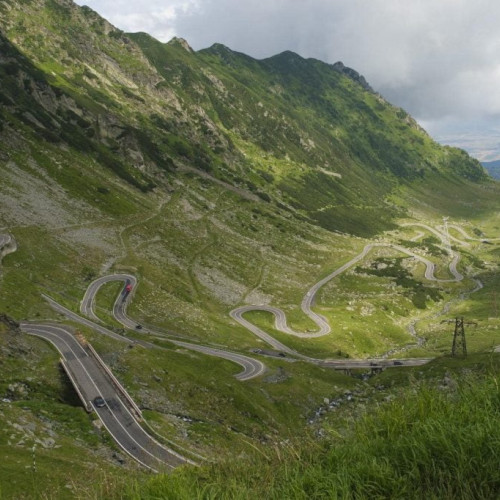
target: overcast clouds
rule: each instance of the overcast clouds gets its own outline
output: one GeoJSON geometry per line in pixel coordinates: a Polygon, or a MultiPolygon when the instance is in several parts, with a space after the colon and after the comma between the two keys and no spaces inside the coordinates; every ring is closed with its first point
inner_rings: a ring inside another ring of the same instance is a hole
{"type": "Polygon", "coordinates": [[[481,159],[500,159],[500,2],[487,0],[244,0],[77,0],[77,4],[90,6],[116,26],[126,31],[145,31],[165,42],[176,35],[185,38],[194,49],[200,49],[218,42],[257,58],[264,58],[290,49],[305,57],[314,57],[330,63],[341,61],[363,74],[371,85],[391,102],[406,109],[436,138],[463,147],[481,159]]]}

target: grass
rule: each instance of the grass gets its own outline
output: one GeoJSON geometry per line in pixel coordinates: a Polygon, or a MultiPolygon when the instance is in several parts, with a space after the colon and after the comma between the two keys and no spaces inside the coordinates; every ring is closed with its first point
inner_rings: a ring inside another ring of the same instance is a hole
{"type": "MultiPolygon", "coordinates": [[[[366,243],[345,236],[328,234],[306,226],[302,227],[303,237],[291,237],[276,230],[278,224],[290,224],[286,217],[270,219],[259,205],[253,205],[259,212],[248,211],[248,207],[238,207],[231,197],[219,198],[220,190],[214,185],[205,186],[202,199],[195,193],[199,186],[195,179],[185,178],[186,194],[173,196],[159,211],[147,214],[146,223],[140,213],[127,219],[127,228],[121,231],[126,251],[116,262],[115,270],[129,270],[139,276],[139,285],[129,310],[130,316],[138,320],[202,342],[226,345],[244,352],[253,347],[262,347],[262,343],[241,327],[233,325],[226,315],[231,306],[220,302],[217,289],[211,290],[197,280],[196,270],[213,268],[225,276],[237,276],[237,283],[244,285],[248,282],[261,293],[270,296],[273,304],[285,306],[294,328],[314,328],[299,310],[298,306],[305,291],[316,279],[327,274],[347,260],[346,254],[355,255],[366,243]],[[264,231],[256,234],[248,227],[257,216],[264,231]],[[199,218],[204,206],[211,206],[210,224],[199,218]]],[[[355,356],[370,357],[414,341],[403,329],[412,316],[413,306],[403,287],[387,288],[391,276],[362,276],[350,270],[334,280],[321,291],[315,308],[330,319],[334,333],[319,339],[304,340],[273,332],[268,314],[251,312],[248,316],[293,349],[318,357],[355,356]]],[[[27,316],[52,317],[37,294],[46,290],[76,310],[84,289],[88,282],[86,269],[98,269],[105,255],[89,254],[84,261],[73,259],[73,253],[48,234],[19,229],[16,233],[21,249],[5,259],[4,298],[21,311],[26,311],[26,296],[16,302],[15,280],[19,280],[21,268],[34,291],[31,299],[35,313],[27,312],[27,316]],[[32,265],[27,262],[36,262],[37,278],[29,280],[32,265]],[[57,247],[59,267],[52,267],[52,255],[57,247]],[[43,247],[36,244],[42,239],[46,242],[43,247]],[[76,283],[71,281],[75,275],[80,276],[76,283]]],[[[208,359],[200,354],[171,352],[160,355],[143,354],[133,361],[133,351],[125,356],[110,357],[116,370],[128,365],[129,374],[148,373],[148,366],[176,366],[175,384],[185,385],[187,390],[205,382],[198,379],[198,373],[212,373],[215,386],[207,387],[206,404],[210,406],[219,398],[217,380],[226,380],[239,369],[227,361],[208,359]]],[[[225,448],[233,446],[233,436],[209,425],[198,424],[203,428],[199,440],[225,448]]],[[[433,343],[422,322],[422,335],[429,337],[427,350],[418,355],[446,353],[450,344],[449,332],[443,325],[433,343]]],[[[98,311],[110,310],[118,283],[104,287],[97,299],[98,311]]],[[[300,364],[281,364],[292,377],[278,386],[290,391],[300,378],[300,364]]],[[[308,390],[319,400],[324,392],[321,384],[313,388],[299,384],[297,396],[304,408],[308,390]]],[[[125,374],[125,382],[136,391],[140,391],[140,383],[152,384],[145,374],[136,380],[125,374]]],[[[169,422],[163,423],[166,436],[173,438],[177,436],[176,420],[169,422]]],[[[383,251],[370,256],[362,266],[368,266],[379,257],[388,258],[383,251]]],[[[305,369],[304,376],[318,379],[319,371],[305,369]]],[[[489,333],[482,333],[482,345],[490,346],[489,333]]],[[[197,415],[190,402],[184,409],[188,415],[197,415]]],[[[473,339],[469,345],[473,352],[479,349],[481,344],[473,339]]],[[[239,412],[247,403],[240,402],[228,413],[239,412]]],[[[154,393],[172,396],[153,383],[154,393]]],[[[451,284],[447,287],[454,296],[461,287],[451,284]]],[[[431,300],[425,313],[433,314],[436,308],[431,300]]],[[[282,418],[281,411],[273,407],[269,409],[278,419],[282,418]]],[[[173,400],[182,404],[181,393],[174,393],[173,400]]],[[[239,297],[248,296],[252,289],[245,287],[239,297]]],[[[263,395],[256,392],[253,396],[262,404],[263,395]]],[[[104,352],[116,349],[103,345],[104,352]]],[[[494,252],[496,245],[491,245],[487,251],[494,252]]],[[[92,337],[99,347],[102,341],[92,337]]],[[[246,409],[236,419],[241,421],[246,409]]],[[[414,280],[423,278],[416,273],[414,280]]]]}
{"type": "MultiPolygon", "coordinates": [[[[161,476],[129,486],[124,496],[130,499],[174,498],[179,499],[236,499],[277,498],[304,499],[308,498],[369,499],[377,498],[497,499],[500,483],[496,454],[500,441],[500,432],[496,423],[499,407],[498,364],[497,360],[481,374],[458,375],[464,370],[445,375],[444,385],[438,385],[438,379],[418,381],[401,388],[399,396],[391,402],[382,402],[355,419],[346,414],[334,428],[328,423],[322,425],[326,438],[302,437],[300,441],[276,443],[238,461],[225,462],[195,470],[189,469],[179,470],[169,477],[161,476]]],[[[449,371],[450,365],[444,361],[441,368],[449,371]]]]}
{"type": "MultiPolygon", "coordinates": [[[[91,417],[84,411],[67,378],[58,364],[58,353],[44,341],[11,331],[0,322],[0,369],[3,375],[0,384],[0,394],[5,401],[0,402],[0,452],[2,456],[0,467],[0,498],[31,498],[35,499],[58,498],[103,498],[110,489],[115,490],[121,479],[122,470],[110,461],[112,443],[106,435],[100,432],[93,426],[91,417]]],[[[134,476],[135,466],[128,471],[134,476]]]]}
{"type": "MultiPolygon", "coordinates": [[[[244,353],[254,347],[264,347],[260,341],[230,320],[226,313],[241,300],[252,300],[264,295],[273,304],[285,308],[294,328],[314,329],[298,308],[304,293],[317,279],[329,273],[361,250],[367,241],[329,233],[304,223],[292,234],[293,223],[282,213],[271,212],[259,203],[250,202],[240,205],[236,195],[222,196],[221,187],[187,176],[181,178],[185,188],[154,210],[99,223],[111,234],[121,234],[124,246],[117,240],[113,255],[117,257],[110,271],[131,271],[140,281],[128,312],[132,318],[186,338],[229,347],[244,353]],[[233,304],[225,303],[220,291],[234,289],[233,304]],[[212,270],[209,279],[200,279],[200,271],[212,270]],[[250,227],[258,223],[262,230],[256,233],[250,227]],[[224,278],[220,288],[215,280],[224,278]]],[[[270,371],[262,378],[242,384],[231,377],[240,369],[230,362],[174,348],[166,342],[167,351],[149,352],[127,348],[87,332],[90,339],[134,397],[149,407],[156,431],[183,447],[212,456],[245,453],[272,429],[274,435],[289,436],[289,429],[303,429],[308,411],[332,393],[332,386],[347,387],[353,381],[336,373],[305,364],[263,358],[270,371]]],[[[392,276],[361,275],[352,269],[327,284],[318,296],[316,309],[330,319],[334,332],[319,339],[303,340],[274,332],[266,313],[249,313],[249,317],[284,343],[304,354],[320,357],[355,356],[370,357],[413,342],[404,329],[413,315],[414,307],[404,287],[388,288],[392,276]]],[[[101,264],[111,256],[105,252],[90,252],[75,260],[72,245],[58,243],[67,231],[63,229],[55,233],[19,228],[14,231],[20,250],[5,259],[2,292],[5,306],[16,315],[49,319],[54,316],[39,298],[39,291],[47,291],[75,310],[91,275],[98,275],[101,264]],[[32,292],[17,299],[16,285],[21,277],[32,292]]],[[[417,326],[421,335],[429,337],[426,348],[417,352],[420,357],[450,352],[450,334],[445,327],[428,334],[423,320],[417,326]]],[[[96,299],[99,314],[110,309],[119,283],[105,286],[96,299]]],[[[471,353],[491,343],[495,330],[490,329],[470,342],[471,353]]],[[[383,250],[378,250],[361,263],[366,268],[381,258],[401,262],[383,250]]],[[[493,262],[497,245],[490,245],[476,254],[493,262]]],[[[430,300],[422,313],[432,315],[444,304],[430,300]]],[[[448,284],[446,300],[463,289],[462,285],[448,284]]],[[[422,282],[422,267],[412,273],[413,282],[422,282]]],[[[490,293],[496,285],[492,280],[488,285],[490,293]]]]}
{"type": "Polygon", "coordinates": [[[109,282],[111,283],[106,283],[100,287],[99,292],[95,300],[98,305],[95,312],[99,318],[105,321],[107,325],[117,328],[123,329],[123,325],[114,318],[112,314],[113,307],[118,295],[123,290],[123,282],[109,282]]]}
{"type": "MultiPolygon", "coordinates": [[[[238,304],[269,303],[285,310],[293,329],[315,329],[299,308],[303,296],[313,283],[332,272],[373,240],[405,243],[437,264],[439,278],[449,278],[448,261],[431,232],[414,243],[415,228],[395,227],[399,217],[440,225],[445,214],[477,235],[498,235],[498,186],[488,181],[473,184],[474,162],[459,152],[435,145],[405,114],[319,61],[307,61],[289,52],[260,62],[219,46],[193,54],[174,44],[162,44],[145,35],[106,34],[106,25],[88,10],[60,5],[55,1],[4,8],[6,31],[26,57],[2,37],[0,44],[10,62],[0,67],[2,111],[1,139],[5,158],[1,193],[8,201],[0,214],[0,224],[18,240],[18,252],[4,258],[0,285],[0,309],[17,319],[61,320],[39,297],[44,291],[76,311],[87,284],[103,272],[129,271],[140,280],[128,314],[139,322],[158,327],[171,335],[248,353],[263,343],[229,318],[228,312],[238,304]],[[182,166],[195,167],[232,187],[183,171],[182,166]],[[53,105],[44,106],[32,95],[34,89],[53,105]],[[155,72],[133,41],[138,41],[155,72]]],[[[395,465],[381,459],[374,465],[377,448],[392,457],[382,438],[370,447],[363,438],[354,448],[350,420],[341,420],[326,443],[308,435],[306,422],[323,400],[363,386],[361,380],[305,363],[262,357],[269,369],[261,378],[241,383],[232,376],[240,370],[235,364],[174,347],[167,341],[158,341],[166,350],[130,349],[79,326],[133,396],[140,402],[156,431],[184,448],[227,460],[222,466],[180,471],[166,482],[160,477],[126,491],[129,496],[227,497],[314,498],[354,495],[352,478],[359,477],[358,495],[384,496],[373,489],[377,483],[387,493],[406,483],[398,474],[399,456],[394,452],[395,465]],[[330,472],[343,469],[335,450],[344,454],[351,469],[336,478],[330,472]]],[[[414,343],[405,328],[417,318],[417,332],[427,343],[403,354],[425,356],[447,354],[451,344],[449,325],[439,323],[445,317],[463,315],[480,323],[467,337],[471,354],[500,343],[498,316],[493,296],[498,287],[498,243],[487,244],[475,243],[463,253],[460,269],[483,280],[484,288],[471,295],[472,281],[431,285],[423,279],[423,267],[388,249],[377,249],[363,262],[325,286],[318,295],[315,309],[331,321],[333,334],[308,341],[274,332],[269,315],[253,312],[247,317],[298,351],[318,357],[370,357],[414,343]]],[[[49,416],[69,438],[63,449],[44,450],[40,494],[44,496],[51,466],[57,483],[56,497],[65,495],[64,472],[76,473],[78,457],[92,457],[96,447],[112,447],[75,404],[57,366],[57,355],[42,342],[30,340],[29,349],[10,356],[1,366],[0,390],[7,393],[9,384],[22,381],[30,390],[28,397],[9,407],[8,420],[27,415],[38,422],[49,416]]],[[[6,444],[5,477],[14,477],[18,486],[2,486],[3,495],[17,495],[29,471],[29,450],[21,448],[19,463],[6,444]]],[[[97,460],[104,473],[88,472],[104,488],[85,492],[90,497],[110,497],[115,468],[97,460]]],[[[99,293],[96,307],[106,322],[119,284],[110,284],[99,293]]],[[[389,386],[413,371],[387,369],[378,379],[389,386]]]]}
{"type": "Polygon", "coordinates": [[[237,450],[243,452],[254,443],[274,435],[286,435],[303,426],[311,405],[319,403],[324,395],[331,395],[333,385],[351,386],[356,383],[347,377],[334,371],[299,362],[294,363],[264,358],[269,371],[260,378],[242,383],[231,377],[241,369],[232,363],[164,343],[165,350],[149,350],[139,347],[130,350],[127,346],[88,332],[88,338],[140,406],[150,410],[156,432],[180,446],[213,458],[230,455],[237,450]]]}

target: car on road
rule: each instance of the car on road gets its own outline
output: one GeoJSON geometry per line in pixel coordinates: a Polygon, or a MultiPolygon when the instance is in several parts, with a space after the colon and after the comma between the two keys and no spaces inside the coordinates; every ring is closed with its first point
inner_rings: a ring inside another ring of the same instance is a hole
{"type": "Polygon", "coordinates": [[[402,365],[404,364],[400,361],[394,361],[393,364],[396,365],[402,365]]]}
{"type": "Polygon", "coordinates": [[[95,407],[100,408],[105,407],[106,405],[105,399],[100,396],[97,396],[93,401],[95,407]]]}

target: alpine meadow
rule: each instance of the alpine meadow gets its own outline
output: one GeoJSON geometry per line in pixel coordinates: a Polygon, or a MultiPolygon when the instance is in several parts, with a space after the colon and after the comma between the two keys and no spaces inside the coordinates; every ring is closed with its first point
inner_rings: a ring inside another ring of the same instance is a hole
{"type": "Polygon", "coordinates": [[[497,499],[500,494],[499,448],[500,303],[500,183],[463,150],[438,144],[406,111],[387,102],[355,69],[285,52],[260,61],[219,44],[195,52],[181,37],[164,44],[146,33],[123,33],[93,11],[67,0],[0,0],[0,363],[0,499],[478,499],[497,499]]]}

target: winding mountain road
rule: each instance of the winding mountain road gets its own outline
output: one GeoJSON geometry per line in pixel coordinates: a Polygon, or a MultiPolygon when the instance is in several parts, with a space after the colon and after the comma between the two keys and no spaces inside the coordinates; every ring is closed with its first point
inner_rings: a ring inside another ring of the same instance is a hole
{"type": "MultiPolygon", "coordinates": [[[[388,243],[370,243],[357,255],[311,287],[305,295],[301,303],[301,309],[318,327],[318,332],[298,332],[293,330],[287,325],[286,314],[279,308],[266,305],[253,306],[249,305],[236,308],[231,311],[230,315],[233,319],[273,347],[287,353],[298,355],[298,353],[292,350],[250,322],[244,319],[243,315],[248,312],[255,311],[264,311],[273,314],[275,318],[275,327],[278,331],[301,338],[313,338],[326,335],[331,332],[331,328],[325,317],[311,310],[318,292],[324,285],[347,270],[366,257],[370,251],[376,248],[386,247],[408,255],[412,257],[425,265],[424,275],[427,280],[444,283],[457,282],[463,280],[463,275],[456,269],[461,256],[457,252],[450,251],[452,259],[449,265],[449,271],[454,277],[450,279],[440,279],[435,276],[436,267],[434,263],[418,254],[399,245],[388,243]]],[[[426,228],[439,235],[443,242],[445,236],[438,231],[422,224],[414,224],[426,228]]]]}
{"type": "MultiPolygon", "coordinates": [[[[374,366],[394,366],[393,360],[369,359],[325,360],[313,358],[302,354],[287,346],[244,318],[244,314],[251,311],[265,311],[275,315],[275,328],[284,333],[303,338],[312,338],[328,335],[332,330],[325,317],[313,311],[312,307],[318,291],[327,283],[347,270],[363,259],[375,248],[390,248],[410,256],[425,265],[424,277],[431,281],[447,283],[461,281],[465,277],[456,269],[461,255],[448,249],[451,259],[448,269],[454,278],[440,279],[435,276],[436,267],[433,262],[402,246],[390,243],[372,243],[365,246],[361,252],[324,278],[313,285],[306,293],[301,303],[301,309],[318,327],[318,332],[297,332],[288,327],[286,315],[281,309],[269,305],[251,306],[241,306],[230,311],[230,317],[277,350],[308,362],[345,369],[374,366]]],[[[101,322],[95,311],[95,297],[101,287],[106,283],[120,281],[131,288],[130,293],[123,288],[115,300],[112,313],[115,319],[128,329],[135,329],[137,323],[128,317],[126,309],[133,296],[137,283],[136,277],[130,274],[119,273],[98,278],[90,284],[85,293],[80,306],[80,312],[94,321],[101,322]]],[[[240,354],[201,345],[175,340],[168,338],[168,341],[185,348],[198,351],[205,354],[225,358],[244,366],[244,371],[236,376],[239,380],[247,380],[263,373],[266,367],[259,361],[240,354]]],[[[91,321],[86,320],[46,297],[51,303],[53,307],[72,319],[86,324],[103,333],[125,341],[130,340],[91,321]]],[[[397,365],[413,365],[427,363],[430,358],[404,359],[398,360],[397,365]]],[[[444,243],[445,235],[433,228],[424,224],[416,223],[411,225],[422,227],[437,235],[444,243]]],[[[142,328],[141,332],[156,335],[160,333],[147,328],[142,328]]],[[[147,347],[158,347],[154,344],[137,340],[137,342],[147,347]]]]}
{"type": "MultiPolygon", "coordinates": [[[[113,274],[98,278],[90,284],[85,293],[80,306],[81,313],[100,322],[95,312],[95,298],[98,291],[104,284],[118,281],[131,286],[131,292],[126,292],[125,285],[118,295],[114,303],[112,312],[114,318],[126,328],[134,330],[138,324],[127,316],[126,309],[134,294],[135,289],[137,285],[137,280],[135,276],[128,274],[113,274]]],[[[141,332],[160,336],[169,342],[184,348],[202,353],[208,355],[225,359],[233,362],[243,367],[243,371],[234,376],[241,381],[249,380],[263,374],[266,369],[265,365],[259,360],[241,354],[199,344],[181,341],[166,337],[159,332],[148,328],[142,327],[141,332]]],[[[106,329],[104,327],[100,327],[101,334],[105,329],[107,334],[111,332],[116,339],[116,335],[130,343],[130,340],[106,329]]],[[[155,344],[137,340],[143,345],[148,347],[159,348],[155,344]]],[[[80,322],[85,319],[72,312],[72,318],[80,322]]],[[[64,314],[71,313],[71,311],[66,310],[64,314]]]]}
{"type": "MultiPolygon", "coordinates": [[[[82,344],[67,326],[24,322],[19,325],[23,332],[43,339],[54,345],[61,355],[61,361],[83,404],[88,411],[94,411],[117,444],[130,456],[144,466],[156,472],[166,472],[180,465],[193,462],[159,443],[142,428],[140,411],[121,385],[88,343],[82,344]],[[98,396],[104,399],[104,405],[96,405],[95,400],[98,396]]],[[[265,367],[260,361],[237,354],[187,343],[174,341],[177,345],[204,353],[224,358],[244,366],[244,371],[237,375],[242,381],[264,373],[265,367]]],[[[116,340],[130,344],[131,340],[72,312],[46,295],[44,297],[55,310],[72,320],[85,325],[116,340]]],[[[0,262],[6,248],[10,251],[15,251],[15,240],[9,235],[0,235],[0,262]]],[[[103,283],[102,279],[82,302],[82,308],[93,314],[93,303],[96,292],[103,283]],[[85,300],[90,300],[86,307],[85,300]]],[[[154,344],[140,340],[133,342],[149,348],[161,348],[154,344]]],[[[135,277],[125,277],[135,284],[135,277]]],[[[122,311],[117,304],[116,311],[122,311]]],[[[98,320],[94,313],[93,317],[98,320]]]]}
{"type": "MultiPolygon", "coordinates": [[[[448,224],[448,228],[452,228],[456,230],[461,233],[463,237],[472,241],[482,242],[483,241],[500,241],[500,238],[490,238],[486,237],[480,238],[475,238],[471,236],[461,227],[457,225],[453,224],[448,224]]],[[[458,242],[464,243],[457,239],[452,237],[452,239],[458,242]]]]}
{"type": "Polygon", "coordinates": [[[94,410],[109,433],[122,449],[133,458],[143,465],[157,472],[175,468],[180,465],[192,462],[182,457],[159,443],[142,428],[137,418],[130,410],[123,400],[122,390],[118,390],[116,386],[92,353],[89,348],[81,344],[68,328],[60,325],[38,324],[23,322],[20,326],[23,332],[45,339],[55,346],[63,358],[66,370],[86,407],[94,410]],[[98,397],[104,398],[104,406],[97,406],[93,401],[98,397]]]}
{"type": "MultiPolygon", "coordinates": [[[[144,431],[139,422],[140,416],[134,414],[134,403],[89,345],[82,344],[72,333],[69,326],[23,322],[20,327],[25,333],[37,336],[53,344],[62,356],[64,366],[87,409],[95,411],[109,432],[126,453],[145,466],[155,471],[164,471],[186,463],[193,463],[162,445],[144,431]],[[95,406],[94,401],[99,395],[105,399],[105,406],[95,406]]],[[[373,359],[323,360],[307,357],[291,349],[244,318],[244,314],[251,311],[267,311],[275,316],[275,327],[281,332],[303,338],[313,338],[329,334],[331,329],[326,317],[311,310],[317,294],[324,285],[347,270],[366,257],[371,250],[380,247],[390,248],[412,257],[425,265],[425,278],[437,282],[449,283],[461,281],[465,277],[456,269],[461,256],[447,247],[451,259],[449,270],[453,278],[441,280],[435,276],[435,263],[399,245],[388,243],[371,243],[363,248],[362,252],[312,286],[305,295],[301,303],[301,309],[318,327],[318,332],[296,332],[287,325],[286,315],[281,309],[267,305],[238,307],[229,313],[233,319],[276,349],[309,362],[340,369],[384,367],[399,365],[416,366],[429,362],[428,358],[389,360],[373,359]]],[[[125,283],[114,303],[112,313],[115,319],[128,329],[136,329],[137,323],[127,316],[127,306],[132,298],[138,281],[134,275],[121,273],[101,277],[90,284],[81,302],[80,309],[85,318],[69,310],[48,296],[44,296],[53,309],[70,319],[85,325],[118,341],[137,344],[147,348],[164,349],[156,344],[139,339],[131,339],[105,328],[95,311],[95,298],[100,288],[106,283],[117,281],[125,283]]],[[[264,373],[265,365],[260,361],[247,356],[215,348],[168,338],[148,328],[142,328],[142,332],[157,335],[180,347],[229,360],[242,366],[244,370],[235,376],[240,380],[248,380],[264,373]]],[[[0,234],[0,262],[3,256],[16,250],[15,240],[9,235],[0,234]]],[[[462,245],[466,243],[423,224],[416,223],[411,225],[422,227],[438,236],[445,245],[447,237],[462,245]]],[[[458,226],[449,226],[454,228],[467,238],[472,239],[458,226]]],[[[476,280],[478,290],[482,285],[480,281],[476,280]]]]}
{"type": "MultiPolygon", "coordinates": [[[[166,337],[162,334],[161,338],[180,347],[191,350],[200,352],[204,354],[229,360],[243,367],[243,371],[235,375],[238,380],[245,381],[262,375],[266,369],[265,365],[259,360],[237,353],[197,344],[180,341],[166,337]]],[[[89,327],[100,333],[116,340],[130,344],[135,344],[140,345],[146,348],[157,349],[166,349],[153,343],[140,339],[131,339],[106,328],[100,324],[94,322],[77,314],[63,306],[47,295],[43,295],[44,298],[55,311],[65,316],[69,319],[89,327]]],[[[114,275],[110,275],[99,279],[102,283],[94,289],[93,295],[89,296],[93,302],[95,295],[99,289],[105,282],[114,281],[123,281],[120,279],[114,279],[114,275]]],[[[127,328],[134,329],[137,324],[125,316],[126,322],[122,324],[127,328]]],[[[144,328],[141,332],[154,334],[158,334],[152,330],[144,328]]],[[[118,314],[117,320],[121,317],[118,314]]]]}
{"type": "MultiPolygon", "coordinates": [[[[97,318],[95,311],[95,297],[101,287],[107,283],[117,281],[123,282],[124,286],[117,296],[113,306],[113,315],[125,328],[135,329],[137,323],[127,316],[126,309],[129,302],[133,299],[133,295],[137,281],[133,275],[127,274],[116,274],[98,278],[89,285],[80,306],[80,311],[87,316],[97,318]],[[127,284],[134,286],[128,294],[125,287],[127,284]]],[[[232,317],[241,321],[251,331],[278,350],[305,361],[324,366],[342,369],[371,368],[375,365],[379,367],[386,366],[395,366],[393,360],[355,359],[339,359],[329,360],[313,358],[302,354],[288,347],[240,316],[247,308],[239,308],[235,311],[231,311],[232,317]]],[[[201,345],[184,342],[160,336],[168,341],[191,350],[196,350],[205,354],[222,357],[243,365],[246,369],[235,377],[252,378],[263,373],[265,366],[259,361],[243,355],[201,345]]],[[[56,303],[52,303],[53,307],[75,321],[83,320],[91,324],[90,320],[86,320],[56,303]]],[[[428,362],[429,358],[414,358],[398,361],[398,364],[410,366],[420,365],[428,362]]],[[[97,325],[101,333],[110,334],[120,337],[122,340],[129,341],[128,339],[108,330],[101,326],[97,325]]],[[[136,340],[145,347],[159,347],[146,341],[136,340]]],[[[143,327],[140,332],[156,335],[159,333],[143,327]]],[[[283,312],[277,309],[282,314],[282,321],[287,322],[283,312]]],[[[252,310],[253,306],[248,306],[248,310],[252,310]]]]}
{"type": "MultiPolygon", "coordinates": [[[[411,226],[420,227],[432,233],[439,238],[442,242],[446,242],[447,237],[451,241],[453,241],[458,244],[467,247],[471,245],[467,242],[465,242],[456,238],[452,235],[448,234],[446,235],[440,230],[423,223],[412,222],[410,223],[404,223],[400,225],[403,227],[409,227],[411,226]]],[[[453,228],[457,229],[468,239],[475,240],[468,235],[458,226],[449,223],[448,228],[453,228]]]]}

